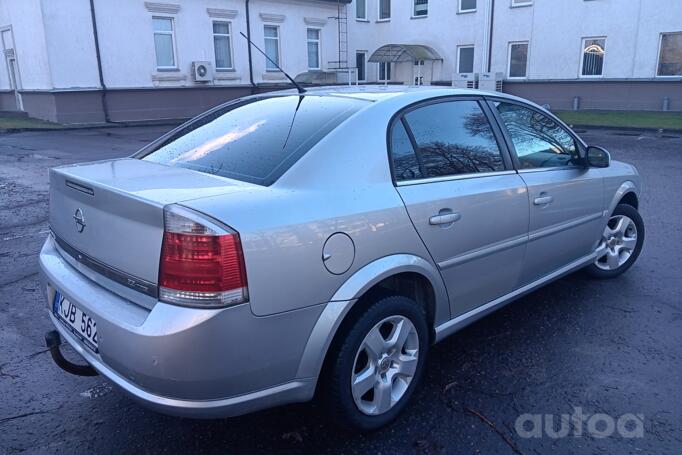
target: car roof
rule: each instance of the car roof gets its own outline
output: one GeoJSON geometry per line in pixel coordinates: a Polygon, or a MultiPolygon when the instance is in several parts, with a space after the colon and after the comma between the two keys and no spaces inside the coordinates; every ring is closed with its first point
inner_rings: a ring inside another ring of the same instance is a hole
{"type": "MultiPolygon", "coordinates": [[[[398,97],[402,95],[415,94],[423,94],[424,100],[431,97],[448,96],[493,96],[513,99],[517,98],[500,92],[495,92],[471,89],[467,89],[453,88],[445,86],[420,86],[371,84],[367,85],[323,86],[306,88],[305,96],[331,96],[355,98],[373,102],[377,102],[386,99],[398,97]]],[[[298,95],[299,93],[294,89],[289,89],[276,92],[272,92],[269,94],[288,95],[298,95]]]]}

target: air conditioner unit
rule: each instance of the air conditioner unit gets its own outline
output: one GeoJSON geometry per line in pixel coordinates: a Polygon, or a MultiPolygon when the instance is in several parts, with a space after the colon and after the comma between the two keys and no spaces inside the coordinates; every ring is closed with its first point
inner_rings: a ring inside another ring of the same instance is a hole
{"type": "Polygon", "coordinates": [[[212,79],[212,67],[210,62],[206,61],[193,61],[192,64],[192,75],[194,82],[210,82],[212,79]]]}
{"type": "Polygon", "coordinates": [[[500,72],[489,72],[487,73],[480,73],[479,78],[479,89],[484,90],[491,91],[495,91],[502,92],[503,85],[504,73],[500,72]]]}
{"type": "Polygon", "coordinates": [[[478,73],[454,73],[452,80],[452,86],[456,88],[474,89],[478,88],[478,73]]]}

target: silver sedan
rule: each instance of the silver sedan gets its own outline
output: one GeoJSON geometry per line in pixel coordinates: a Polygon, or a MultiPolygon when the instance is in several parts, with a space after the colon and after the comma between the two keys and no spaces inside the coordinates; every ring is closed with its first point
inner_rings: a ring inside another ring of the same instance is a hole
{"type": "Polygon", "coordinates": [[[50,315],[56,330],[46,335],[55,361],[75,374],[102,374],[139,402],[162,412],[193,417],[231,416],[320,396],[334,421],[363,431],[385,426],[404,409],[422,377],[429,346],[526,293],[579,268],[600,279],[618,276],[634,264],[644,241],[644,225],[639,214],[640,180],[635,167],[611,160],[606,150],[586,144],[553,114],[525,100],[499,93],[446,89],[367,86],[262,94],[226,103],[173,130],[129,158],[60,167],[50,170],[50,234],[39,256],[50,315]],[[79,366],[62,357],[58,346],[63,338],[88,362],[79,366]]]}

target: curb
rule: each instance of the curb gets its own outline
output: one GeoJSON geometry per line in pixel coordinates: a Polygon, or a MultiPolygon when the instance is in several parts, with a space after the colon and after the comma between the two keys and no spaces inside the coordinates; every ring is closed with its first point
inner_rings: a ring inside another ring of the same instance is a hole
{"type": "Polygon", "coordinates": [[[566,123],[573,129],[602,130],[622,131],[627,132],[650,132],[663,134],[668,133],[682,134],[682,129],[672,128],[662,128],[640,127],[612,126],[585,125],[579,124],[574,124],[566,123]]]}
{"type": "Polygon", "coordinates": [[[39,128],[35,127],[19,128],[8,128],[4,129],[0,128],[0,134],[18,133],[25,132],[48,132],[69,131],[95,129],[118,128],[131,127],[160,126],[177,126],[186,121],[188,119],[168,119],[166,120],[159,120],[137,121],[111,123],[89,124],[69,125],[52,128],[39,128]]]}

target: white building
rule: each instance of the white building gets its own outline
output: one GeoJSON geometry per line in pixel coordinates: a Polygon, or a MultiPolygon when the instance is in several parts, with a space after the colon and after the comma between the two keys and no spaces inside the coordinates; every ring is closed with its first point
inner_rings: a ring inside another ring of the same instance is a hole
{"type": "MultiPolygon", "coordinates": [[[[501,73],[503,90],[547,104],[556,109],[572,109],[575,97],[582,109],[600,109],[662,110],[665,104],[667,109],[682,111],[682,0],[354,0],[350,7],[350,48],[356,52],[357,65],[362,67],[376,49],[388,44],[419,44],[432,48],[443,60],[424,61],[421,68],[413,62],[392,64],[391,81],[413,84],[420,73],[424,83],[450,83],[458,73],[501,73]]],[[[369,81],[382,80],[383,64],[368,64],[365,79],[369,81]]]]}
{"type": "Polygon", "coordinates": [[[353,67],[362,82],[449,84],[463,72],[469,78],[502,75],[502,89],[560,109],[682,110],[682,0],[352,0],[81,0],[0,0],[0,43],[5,57],[0,59],[0,110],[21,109],[36,117],[66,123],[185,118],[228,99],[288,85],[285,76],[239,34],[248,35],[291,75],[308,72],[306,80],[317,82],[346,80],[335,68],[353,67]]]}

